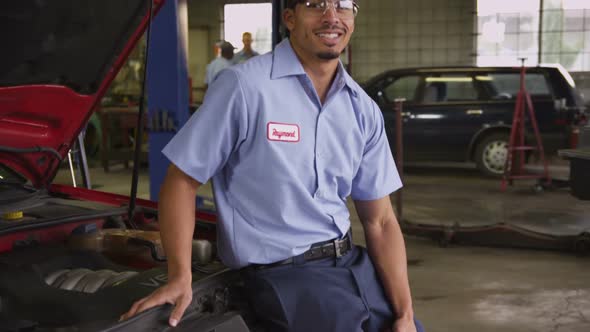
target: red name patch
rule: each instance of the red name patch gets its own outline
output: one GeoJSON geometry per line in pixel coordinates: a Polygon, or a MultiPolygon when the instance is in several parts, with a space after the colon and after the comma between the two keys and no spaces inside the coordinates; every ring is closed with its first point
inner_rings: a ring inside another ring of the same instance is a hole
{"type": "Polygon", "coordinates": [[[272,141],[291,142],[299,142],[300,138],[300,129],[298,125],[294,124],[277,123],[273,122],[269,122],[267,125],[267,138],[272,141]]]}

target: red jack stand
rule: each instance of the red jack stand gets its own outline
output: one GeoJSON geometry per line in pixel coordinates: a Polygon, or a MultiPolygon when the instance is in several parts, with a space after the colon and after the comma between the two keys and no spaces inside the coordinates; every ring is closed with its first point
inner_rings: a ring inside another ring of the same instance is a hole
{"type": "Polygon", "coordinates": [[[551,180],[548,169],[548,165],[546,160],[542,141],[536,119],[533,105],[530,94],[526,89],[525,82],[526,68],[524,64],[526,58],[521,58],[522,63],[520,75],[520,88],[517,97],[513,118],[507,156],[504,173],[501,185],[502,192],[506,190],[508,184],[512,186],[513,180],[524,179],[538,179],[539,183],[536,187],[542,188],[551,185],[551,180]],[[539,155],[544,167],[541,174],[526,173],[524,169],[525,155],[525,151],[538,151],[539,155]],[[535,141],[536,145],[525,145],[525,116],[527,110],[530,123],[534,131],[535,141]]]}

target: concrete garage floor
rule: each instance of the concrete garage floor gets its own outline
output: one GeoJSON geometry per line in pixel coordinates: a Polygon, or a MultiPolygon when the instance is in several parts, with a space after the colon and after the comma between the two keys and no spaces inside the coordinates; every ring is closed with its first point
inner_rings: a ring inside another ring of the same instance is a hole
{"type": "MultiPolygon", "coordinates": [[[[578,257],[570,253],[517,249],[509,249],[452,245],[444,249],[430,239],[407,237],[408,263],[416,315],[425,324],[427,331],[440,332],[472,331],[485,332],[499,331],[510,332],[548,331],[554,332],[590,331],[590,257],[578,257]]],[[[518,182],[505,193],[500,192],[499,180],[482,178],[475,170],[442,168],[408,169],[404,182],[404,219],[413,222],[451,225],[458,222],[464,225],[485,225],[500,222],[512,223],[538,231],[559,234],[577,234],[585,229],[590,229],[590,203],[577,200],[565,190],[548,191],[538,194],[532,192],[530,183],[518,182]]],[[[128,195],[132,171],[116,166],[107,174],[100,168],[91,169],[92,182],[96,189],[128,195]]],[[[353,210],[352,219],[355,242],[364,244],[362,228],[353,210]]],[[[149,198],[147,170],[143,170],[140,177],[139,197],[149,198]]],[[[58,182],[71,184],[68,171],[64,170],[57,177],[58,182]]],[[[198,194],[211,196],[210,186],[204,185],[198,194]]]]}

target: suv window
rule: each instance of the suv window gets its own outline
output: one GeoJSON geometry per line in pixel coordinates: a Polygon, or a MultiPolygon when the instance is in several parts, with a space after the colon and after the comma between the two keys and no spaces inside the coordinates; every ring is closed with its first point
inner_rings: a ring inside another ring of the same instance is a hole
{"type": "Polygon", "coordinates": [[[387,79],[388,85],[383,88],[383,93],[387,101],[392,102],[398,98],[404,98],[408,101],[415,101],[417,88],[420,81],[420,77],[415,75],[413,76],[405,76],[395,79],[391,77],[387,79]]]}
{"type": "Polygon", "coordinates": [[[451,102],[479,100],[479,95],[473,83],[473,78],[469,76],[451,75],[444,75],[442,76],[430,76],[425,78],[425,86],[422,101],[425,103],[451,102]]]}
{"type": "MultiPolygon", "coordinates": [[[[476,76],[476,79],[485,87],[492,99],[515,99],[520,87],[520,73],[494,73],[492,74],[476,76]]],[[[532,95],[551,97],[551,91],[543,74],[539,73],[527,73],[525,77],[525,83],[527,91],[532,95]]]]}

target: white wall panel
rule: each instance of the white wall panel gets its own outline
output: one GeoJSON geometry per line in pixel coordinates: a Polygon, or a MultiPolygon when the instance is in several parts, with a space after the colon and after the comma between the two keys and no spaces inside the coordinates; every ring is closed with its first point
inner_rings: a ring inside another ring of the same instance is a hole
{"type": "Polygon", "coordinates": [[[448,65],[473,65],[475,51],[474,16],[476,0],[358,0],[361,9],[356,21],[356,30],[351,43],[353,58],[353,76],[361,82],[387,69],[415,66],[448,65]]]}

